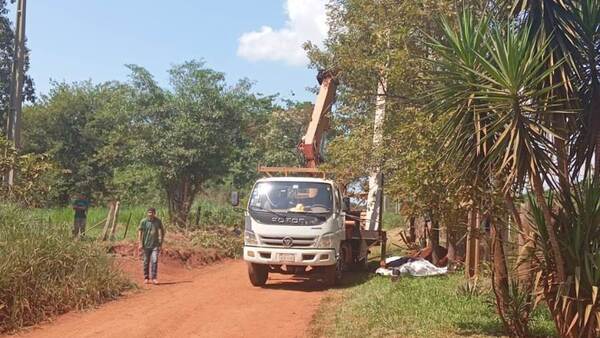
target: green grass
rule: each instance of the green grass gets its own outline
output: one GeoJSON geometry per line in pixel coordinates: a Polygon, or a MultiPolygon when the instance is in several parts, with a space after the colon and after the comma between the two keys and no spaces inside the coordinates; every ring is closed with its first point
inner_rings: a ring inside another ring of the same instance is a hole
{"type": "Polygon", "coordinates": [[[383,214],[383,230],[387,230],[396,229],[405,225],[405,221],[403,216],[399,214],[397,214],[393,212],[387,212],[383,214]]]}
{"type": "MultiPolygon", "coordinates": [[[[491,294],[473,295],[466,295],[458,291],[459,287],[463,282],[462,274],[441,277],[419,278],[405,277],[393,283],[388,277],[373,276],[361,277],[354,276],[355,282],[341,289],[335,290],[325,301],[315,319],[312,332],[314,336],[337,337],[457,337],[461,336],[482,337],[494,337],[503,335],[501,322],[495,314],[491,294]],[[328,322],[317,318],[329,318],[328,322]]],[[[532,334],[541,337],[554,335],[554,328],[547,311],[541,310],[536,312],[531,322],[532,334]]]]}
{"type": "MultiPolygon", "coordinates": [[[[135,239],[137,226],[141,219],[145,217],[147,208],[140,206],[129,207],[125,206],[120,209],[118,217],[119,226],[117,227],[116,236],[117,239],[123,239],[127,222],[129,221],[129,228],[127,234],[127,239],[135,239]]],[[[57,225],[71,229],[73,223],[74,213],[72,209],[67,206],[62,208],[38,209],[30,210],[31,216],[41,223],[57,225]]],[[[101,235],[105,223],[101,221],[106,219],[108,212],[108,208],[104,207],[91,207],[88,212],[86,231],[87,237],[95,238],[101,235]]],[[[163,218],[167,215],[159,209],[159,217],[163,218]]]]}
{"type": "MultiPolygon", "coordinates": [[[[204,230],[216,226],[228,226],[241,225],[243,221],[242,214],[235,211],[231,206],[223,206],[207,201],[203,201],[192,208],[189,218],[190,224],[189,230],[204,230]],[[200,206],[200,218],[197,217],[198,205],[200,206]],[[195,221],[199,221],[197,226],[195,221]]],[[[129,221],[129,228],[127,232],[127,239],[135,239],[137,226],[142,219],[146,216],[147,207],[143,206],[129,206],[125,205],[121,207],[118,217],[118,226],[115,234],[116,239],[124,239],[125,229],[129,221]]],[[[63,208],[35,209],[30,210],[31,215],[41,223],[50,224],[58,224],[65,227],[70,227],[73,223],[74,211],[69,207],[61,207],[63,208]]],[[[106,217],[108,213],[108,208],[104,207],[91,207],[88,211],[86,233],[87,237],[96,238],[101,235],[106,217]]],[[[158,217],[162,219],[168,231],[168,214],[166,208],[162,207],[157,207],[158,217]]]]}
{"type": "Polygon", "coordinates": [[[28,211],[14,206],[0,204],[0,332],[11,331],[23,326],[35,324],[49,317],[75,309],[80,309],[95,305],[116,297],[131,285],[122,274],[113,268],[112,262],[103,248],[93,241],[77,241],[72,239],[70,227],[63,225],[47,224],[28,211]]]}

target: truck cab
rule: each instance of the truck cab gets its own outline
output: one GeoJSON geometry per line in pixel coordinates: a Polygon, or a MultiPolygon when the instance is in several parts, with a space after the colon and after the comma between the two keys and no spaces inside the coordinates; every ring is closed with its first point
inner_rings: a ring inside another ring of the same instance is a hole
{"type": "Polygon", "coordinates": [[[261,286],[266,283],[269,271],[280,271],[296,273],[303,272],[308,269],[322,272],[327,282],[331,284],[338,282],[344,269],[345,257],[343,243],[346,238],[345,227],[346,207],[338,186],[332,180],[310,177],[269,177],[258,180],[253,187],[245,213],[244,246],[244,259],[248,264],[248,272],[251,283],[255,286],[261,286]]]}

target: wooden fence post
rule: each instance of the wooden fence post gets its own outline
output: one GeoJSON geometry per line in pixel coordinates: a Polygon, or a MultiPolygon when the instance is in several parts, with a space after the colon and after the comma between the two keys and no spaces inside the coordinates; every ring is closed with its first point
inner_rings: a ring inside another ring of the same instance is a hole
{"type": "Polygon", "coordinates": [[[123,239],[126,239],[127,234],[130,223],[132,217],[132,213],[130,211],[130,215],[129,215],[127,223],[125,229],[123,239]]]}
{"type": "Polygon", "coordinates": [[[111,228],[110,238],[111,240],[114,239],[117,226],[118,226],[118,216],[120,208],[120,201],[117,201],[115,207],[112,221],[111,228]]]}
{"type": "Polygon", "coordinates": [[[109,204],[109,209],[105,225],[103,229],[103,232],[101,237],[100,237],[102,241],[106,241],[108,236],[108,233],[112,223],[111,223],[115,208],[115,203],[116,202],[112,201],[109,204]]]}

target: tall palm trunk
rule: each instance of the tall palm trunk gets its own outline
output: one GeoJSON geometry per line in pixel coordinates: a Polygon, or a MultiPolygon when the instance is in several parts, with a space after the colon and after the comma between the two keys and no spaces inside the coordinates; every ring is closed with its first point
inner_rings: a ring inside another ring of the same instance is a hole
{"type": "Polygon", "coordinates": [[[437,265],[442,258],[441,255],[440,244],[439,246],[440,236],[439,221],[432,217],[431,224],[431,232],[430,241],[432,249],[432,264],[437,265]]]}
{"type": "Polygon", "coordinates": [[[525,288],[530,289],[533,283],[533,275],[531,263],[531,258],[534,250],[532,238],[531,228],[528,222],[523,222],[521,215],[515,205],[513,199],[508,193],[504,195],[505,204],[517,226],[518,232],[518,238],[517,277],[520,285],[525,288]]]}
{"type": "Polygon", "coordinates": [[[556,282],[563,284],[566,280],[565,264],[558,240],[558,232],[552,217],[551,212],[544,195],[544,190],[542,181],[538,173],[531,169],[530,174],[530,178],[534,194],[536,201],[542,210],[548,232],[549,239],[552,250],[552,255],[556,269],[557,274],[556,277],[556,282]]]}
{"type": "Polygon", "coordinates": [[[600,89],[595,89],[597,87],[594,87],[595,90],[595,94],[590,105],[590,108],[592,116],[592,121],[591,125],[595,133],[595,142],[594,155],[595,159],[594,164],[594,175],[596,178],[600,177],[600,89]]]}
{"type": "Polygon", "coordinates": [[[473,206],[469,211],[468,216],[467,229],[467,233],[465,259],[465,270],[467,279],[472,279],[476,277],[478,273],[479,257],[479,238],[478,229],[478,210],[473,206]]]}

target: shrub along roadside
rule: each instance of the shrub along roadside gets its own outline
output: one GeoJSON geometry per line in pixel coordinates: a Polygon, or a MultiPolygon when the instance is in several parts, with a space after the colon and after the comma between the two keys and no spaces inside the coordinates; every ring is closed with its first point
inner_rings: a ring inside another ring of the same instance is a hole
{"type": "Polygon", "coordinates": [[[51,316],[75,309],[80,309],[98,304],[114,298],[131,285],[121,273],[112,268],[111,260],[101,248],[92,242],[71,240],[70,228],[50,226],[37,221],[24,210],[11,205],[0,205],[0,281],[0,332],[5,332],[40,322],[51,316]]]}
{"type": "Polygon", "coordinates": [[[234,258],[238,258],[242,256],[243,252],[243,237],[224,227],[213,227],[212,229],[206,230],[199,230],[194,232],[189,235],[192,246],[196,247],[218,249],[225,257],[234,258]]]}

